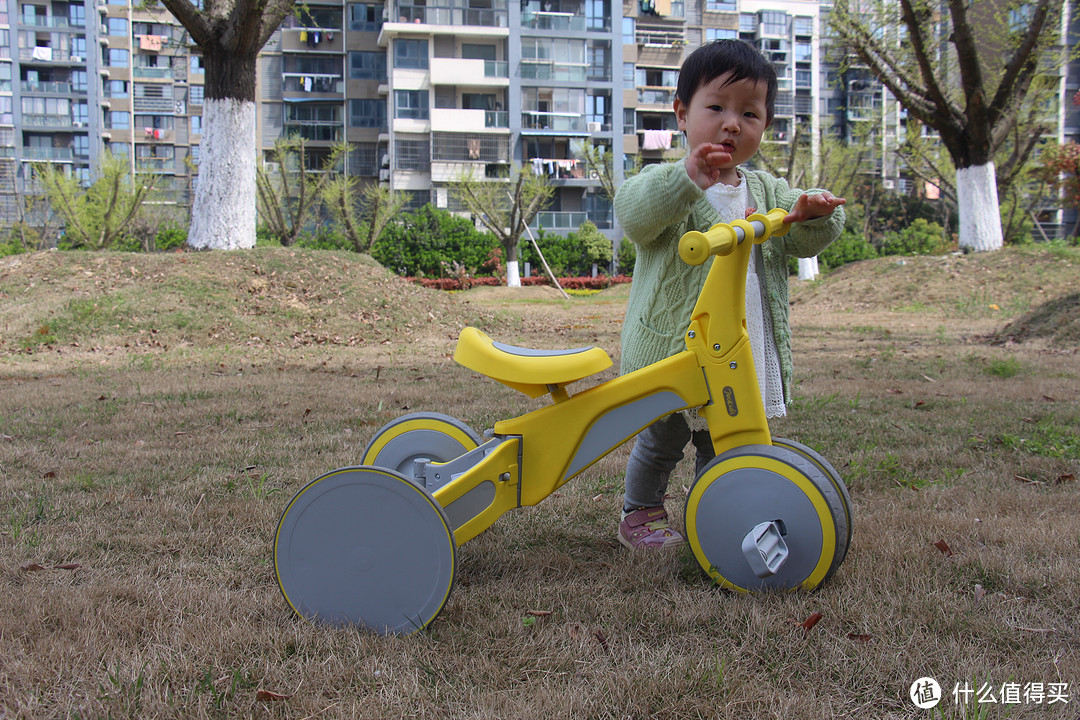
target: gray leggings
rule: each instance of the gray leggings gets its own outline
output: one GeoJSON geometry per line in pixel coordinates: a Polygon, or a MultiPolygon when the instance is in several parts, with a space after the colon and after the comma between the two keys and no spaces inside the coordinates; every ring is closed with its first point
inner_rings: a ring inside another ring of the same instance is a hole
{"type": "Polygon", "coordinates": [[[708,431],[691,431],[682,415],[675,413],[652,424],[638,434],[628,462],[625,478],[624,509],[629,510],[663,505],[671,472],[683,457],[683,451],[688,441],[692,440],[697,452],[695,463],[695,476],[716,456],[708,431]]]}

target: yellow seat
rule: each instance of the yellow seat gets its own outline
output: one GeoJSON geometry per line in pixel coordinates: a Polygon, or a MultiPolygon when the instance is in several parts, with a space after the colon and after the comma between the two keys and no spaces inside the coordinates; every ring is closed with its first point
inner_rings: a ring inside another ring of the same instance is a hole
{"type": "Polygon", "coordinates": [[[612,360],[602,348],[588,347],[554,351],[523,348],[496,342],[476,328],[466,327],[460,334],[453,360],[467,368],[473,370],[535,398],[606,369],[612,365],[612,360]]]}

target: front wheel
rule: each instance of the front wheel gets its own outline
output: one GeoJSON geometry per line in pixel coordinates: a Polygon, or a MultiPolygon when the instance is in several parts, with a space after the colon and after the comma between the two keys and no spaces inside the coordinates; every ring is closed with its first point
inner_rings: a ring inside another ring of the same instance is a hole
{"type": "Polygon", "coordinates": [[[834,573],[846,551],[849,530],[843,497],[826,472],[796,449],[774,445],[749,445],[735,448],[715,458],[701,471],[690,491],[686,504],[685,525],[688,541],[700,566],[718,585],[742,592],[816,588],[834,573]]]}
{"type": "Polygon", "coordinates": [[[294,496],[280,518],[274,542],[274,565],[279,587],[292,610],[308,620],[335,625],[358,625],[380,634],[410,634],[426,627],[446,605],[452,589],[456,566],[456,543],[443,509],[424,489],[394,471],[375,467],[353,467],[334,470],[312,481],[294,496]]]}

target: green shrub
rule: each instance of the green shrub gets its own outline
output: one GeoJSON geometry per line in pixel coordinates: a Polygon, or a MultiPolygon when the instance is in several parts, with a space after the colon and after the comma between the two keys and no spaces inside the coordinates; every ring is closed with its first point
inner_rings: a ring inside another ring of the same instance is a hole
{"type": "MultiPolygon", "coordinates": [[[[579,229],[564,236],[559,234],[546,232],[541,228],[537,238],[537,244],[553,273],[558,276],[590,276],[594,262],[606,275],[612,258],[612,242],[590,221],[585,221],[579,229]]],[[[523,243],[520,252],[521,260],[530,262],[534,268],[541,268],[540,261],[531,243],[523,243]]]]}
{"type": "Polygon", "coordinates": [[[296,245],[305,248],[325,250],[345,250],[350,251],[355,249],[353,244],[339,228],[320,226],[313,234],[305,233],[297,238],[296,245]]]}
{"type": "Polygon", "coordinates": [[[881,255],[924,255],[941,254],[947,251],[949,246],[949,241],[943,228],[936,223],[917,217],[913,222],[897,231],[891,231],[886,234],[881,247],[881,255]]]}
{"type": "Polygon", "coordinates": [[[490,259],[499,242],[494,236],[477,230],[471,221],[428,204],[413,212],[402,214],[385,228],[371,249],[371,254],[378,262],[400,275],[411,276],[444,277],[453,273],[454,262],[473,275],[490,275],[494,269],[490,259]]]}
{"type": "Polygon", "coordinates": [[[182,248],[186,244],[188,231],[186,227],[177,223],[166,223],[161,226],[155,235],[154,244],[157,251],[169,251],[182,248]]]}
{"type": "Polygon", "coordinates": [[[632,277],[636,260],[636,247],[630,239],[624,237],[621,241],[616,259],[617,267],[617,273],[632,277]]]}
{"type": "Polygon", "coordinates": [[[853,229],[845,228],[837,239],[819,254],[819,262],[829,268],[836,268],[849,263],[877,257],[878,253],[874,246],[862,235],[853,229]]]}

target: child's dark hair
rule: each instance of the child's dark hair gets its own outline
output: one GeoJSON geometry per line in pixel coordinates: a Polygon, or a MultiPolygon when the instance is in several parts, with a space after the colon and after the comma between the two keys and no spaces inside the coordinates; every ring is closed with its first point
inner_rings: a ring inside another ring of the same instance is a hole
{"type": "Polygon", "coordinates": [[[767,86],[767,121],[772,122],[778,83],[775,70],[769,61],[753,46],[741,40],[731,39],[720,39],[703,45],[686,58],[680,70],[676,93],[679,100],[688,106],[693,95],[704,84],[729,73],[728,83],[743,80],[754,82],[765,82],[767,86]]]}

